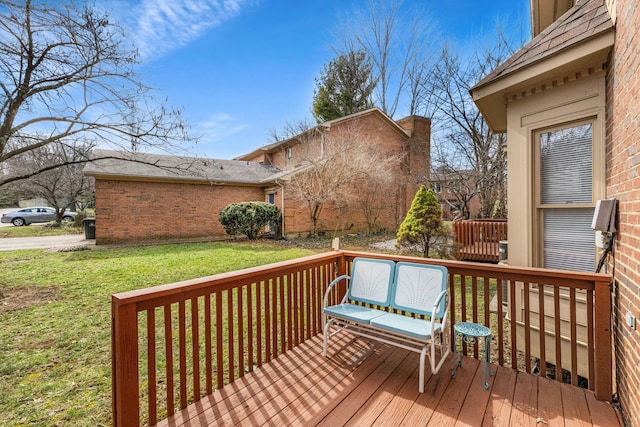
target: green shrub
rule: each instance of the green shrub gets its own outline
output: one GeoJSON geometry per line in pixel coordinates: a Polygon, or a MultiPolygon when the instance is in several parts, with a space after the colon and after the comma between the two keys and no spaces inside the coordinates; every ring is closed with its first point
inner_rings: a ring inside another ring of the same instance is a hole
{"type": "Polygon", "coordinates": [[[430,246],[436,238],[442,235],[444,231],[442,217],[442,211],[439,203],[435,195],[431,189],[427,190],[423,184],[416,194],[412,202],[410,209],[398,230],[396,245],[398,247],[418,247],[422,252],[424,257],[428,257],[430,246]]]}
{"type": "Polygon", "coordinates": [[[229,235],[245,234],[250,240],[256,239],[260,230],[266,225],[272,222],[278,222],[280,217],[279,209],[275,205],[264,202],[245,202],[241,203],[234,203],[227,206],[220,212],[220,221],[229,235]]]}

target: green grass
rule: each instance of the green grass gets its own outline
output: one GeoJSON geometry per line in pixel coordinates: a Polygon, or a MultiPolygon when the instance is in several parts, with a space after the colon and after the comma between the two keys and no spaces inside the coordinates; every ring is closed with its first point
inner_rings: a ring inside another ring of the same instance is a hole
{"type": "Polygon", "coordinates": [[[76,227],[65,225],[61,227],[51,227],[39,224],[33,224],[33,225],[17,227],[13,226],[0,228],[0,238],[21,237],[52,236],[83,233],[84,231],[82,227],[76,227]]]}
{"type": "Polygon", "coordinates": [[[6,294],[5,302],[11,299],[12,292],[19,288],[46,291],[56,296],[32,306],[0,315],[0,425],[111,425],[110,295],[114,293],[184,280],[307,255],[317,251],[258,243],[203,243],[192,244],[147,246],[60,253],[49,253],[39,250],[0,252],[0,291],[6,294]]]}

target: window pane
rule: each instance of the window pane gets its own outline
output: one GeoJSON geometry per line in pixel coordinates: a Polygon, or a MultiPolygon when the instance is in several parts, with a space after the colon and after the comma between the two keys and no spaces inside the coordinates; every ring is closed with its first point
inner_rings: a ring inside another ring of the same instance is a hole
{"type": "Polygon", "coordinates": [[[540,136],[540,158],[541,204],[592,203],[592,123],[539,134],[540,136]]]}
{"type": "Polygon", "coordinates": [[[572,208],[568,209],[544,209],[544,267],[549,268],[583,271],[594,271],[595,265],[595,254],[594,233],[591,228],[591,224],[594,208],[572,208]]]}

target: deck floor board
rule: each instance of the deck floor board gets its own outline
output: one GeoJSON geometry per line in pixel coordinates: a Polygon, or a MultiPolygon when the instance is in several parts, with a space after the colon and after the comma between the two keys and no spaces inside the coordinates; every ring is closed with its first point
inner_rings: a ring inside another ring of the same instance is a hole
{"type": "Polygon", "coordinates": [[[340,333],[330,341],[328,359],[321,356],[322,336],[316,336],[241,378],[160,422],[161,426],[252,425],[295,426],[306,425],[463,426],[490,426],[535,425],[541,419],[550,425],[612,426],[621,424],[612,406],[595,400],[592,392],[495,365],[490,366],[495,375],[488,377],[489,389],[483,388],[483,365],[475,359],[465,357],[462,366],[458,367],[456,378],[451,379],[452,355],[435,376],[427,368],[424,393],[418,393],[418,354],[375,342],[370,342],[340,333]]]}

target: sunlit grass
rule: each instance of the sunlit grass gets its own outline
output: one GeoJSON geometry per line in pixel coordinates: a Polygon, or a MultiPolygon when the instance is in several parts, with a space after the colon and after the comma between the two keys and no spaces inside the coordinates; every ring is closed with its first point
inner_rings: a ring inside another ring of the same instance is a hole
{"type": "MultiPolygon", "coordinates": [[[[60,253],[50,253],[38,250],[0,252],[0,291],[32,287],[57,291],[57,297],[49,301],[0,315],[0,409],[2,425],[111,425],[111,379],[110,326],[111,294],[234,270],[309,255],[311,250],[256,243],[203,243],[192,244],[147,246],[60,253]]],[[[17,229],[31,227],[11,227],[17,229]]]]}

